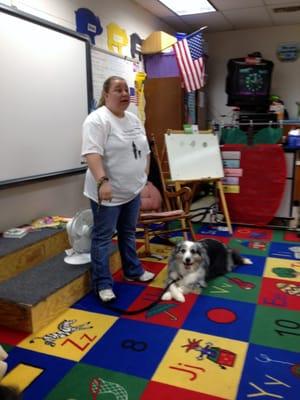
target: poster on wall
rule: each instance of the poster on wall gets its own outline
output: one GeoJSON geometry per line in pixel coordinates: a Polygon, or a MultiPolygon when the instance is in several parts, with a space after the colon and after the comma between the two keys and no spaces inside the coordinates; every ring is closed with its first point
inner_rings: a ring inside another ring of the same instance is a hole
{"type": "Polygon", "coordinates": [[[297,42],[291,42],[287,43],[284,43],[279,45],[277,49],[277,56],[279,60],[283,62],[290,61],[295,61],[298,59],[300,51],[300,42],[296,43],[297,42]]]}

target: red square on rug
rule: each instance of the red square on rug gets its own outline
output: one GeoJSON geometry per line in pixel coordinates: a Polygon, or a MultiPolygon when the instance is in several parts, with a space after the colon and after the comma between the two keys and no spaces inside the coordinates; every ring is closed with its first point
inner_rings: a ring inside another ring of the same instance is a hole
{"type": "Polygon", "coordinates": [[[152,381],[151,380],[142,395],[141,400],[151,400],[155,399],[172,400],[176,399],[185,400],[225,400],[225,399],[218,397],[202,393],[191,391],[181,388],[152,381]]]}

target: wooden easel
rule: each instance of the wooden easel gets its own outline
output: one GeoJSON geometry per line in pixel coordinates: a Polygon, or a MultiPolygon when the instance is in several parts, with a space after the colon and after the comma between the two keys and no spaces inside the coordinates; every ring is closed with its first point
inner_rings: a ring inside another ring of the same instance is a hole
{"type": "Polygon", "coordinates": [[[221,179],[208,179],[206,180],[202,179],[204,180],[188,181],[175,181],[174,183],[175,185],[175,189],[178,190],[183,186],[189,183],[193,185],[193,188],[196,188],[197,185],[206,182],[211,182],[215,184],[216,184],[218,190],[220,195],[220,198],[225,219],[228,230],[228,231],[231,235],[233,233],[232,228],[232,226],[226,201],[222,184],[221,179]]]}
{"type": "MultiPolygon", "coordinates": [[[[230,234],[232,234],[232,227],[227,205],[221,178],[208,179],[186,180],[180,180],[172,181],[168,164],[168,160],[165,142],[161,152],[161,156],[160,158],[156,147],[156,158],[158,162],[158,165],[163,186],[174,186],[176,190],[180,190],[184,186],[190,186],[194,194],[198,186],[205,182],[211,182],[215,184],[219,192],[223,211],[227,227],[230,234]]],[[[175,133],[186,133],[183,131],[178,131],[168,130],[167,132],[168,134],[175,133]]],[[[170,204],[167,204],[170,210],[172,208],[170,204]]]]}

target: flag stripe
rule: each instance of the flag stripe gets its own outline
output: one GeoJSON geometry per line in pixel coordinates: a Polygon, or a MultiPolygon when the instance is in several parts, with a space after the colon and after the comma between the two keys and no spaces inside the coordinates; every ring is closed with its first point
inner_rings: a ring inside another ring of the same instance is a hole
{"type": "Polygon", "coordinates": [[[200,82],[195,65],[195,63],[192,58],[191,55],[189,47],[187,41],[185,41],[185,45],[186,53],[188,56],[188,58],[187,58],[191,66],[191,70],[192,78],[194,83],[193,88],[193,90],[195,90],[200,86],[200,82]]]}
{"type": "Polygon", "coordinates": [[[179,42],[178,43],[179,52],[180,58],[181,70],[185,85],[187,89],[187,91],[191,91],[195,89],[194,88],[195,84],[194,84],[191,70],[188,58],[188,54],[186,54],[186,50],[184,45],[184,41],[183,40],[179,42]]]}
{"type": "Polygon", "coordinates": [[[181,42],[177,42],[174,47],[177,58],[177,60],[179,64],[179,68],[181,72],[184,82],[187,91],[191,91],[191,88],[190,83],[188,77],[187,70],[186,72],[185,66],[183,61],[184,53],[182,55],[182,49],[181,42]]]}
{"type": "Polygon", "coordinates": [[[195,69],[195,66],[191,56],[187,41],[185,40],[181,42],[183,42],[183,46],[185,57],[185,63],[188,68],[189,76],[192,90],[194,90],[198,87],[197,86],[199,83],[195,69]]]}
{"type": "Polygon", "coordinates": [[[199,77],[201,73],[200,64],[199,66],[198,60],[195,60],[194,62],[195,68],[197,72],[198,78],[198,87],[201,87],[201,82],[199,77]]]}
{"type": "Polygon", "coordinates": [[[185,46],[183,41],[181,41],[180,45],[182,57],[183,66],[185,71],[186,79],[189,83],[189,86],[192,91],[193,84],[193,81],[189,64],[187,57],[185,46]]]}
{"type": "Polygon", "coordinates": [[[205,66],[202,56],[198,61],[200,68],[201,74],[200,72],[200,77],[201,87],[203,87],[205,83],[205,66]]]}
{"type": "Polygon", "coordinates": [[[205,67],[203,57],[203,41],[202,34],[200,31],[198,34],[186,37],[181,40],[176,42],[173,46],[181,74],[187,91],[190,92],[200,88],[204,86],[205,82],[205,67]]]}

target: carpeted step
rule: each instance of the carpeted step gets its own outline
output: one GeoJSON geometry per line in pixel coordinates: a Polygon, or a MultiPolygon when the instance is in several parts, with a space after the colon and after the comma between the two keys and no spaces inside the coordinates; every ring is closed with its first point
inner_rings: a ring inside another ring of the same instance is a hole
{"type": "Polygon", "coordinates": [[[43,230],[31,232],[22,238],[8,238],[0,237],[0,282],[8,279],[19,274],[19,273],[32,267],[60,253],[67,248],[70,247],[65,229],[63,228],[56,229],[44,228],[43,230]]]}
{"type": "MultiPolygon", "coordinates": [[[[71,265],[64,262],[65,253],[61,253],[40,264],[24,271],[15,276],[0,283],[0,325],[19,330],[29,332],[35,332],[43,327],[82,297],[91,289],[89,272],[90,264],[80,265],[71,265]]],[[[113,273],[117,271],[120,267],[120,260],[119,253],[115,244],[111,248],[110,265],[113,273]]]]}
{"type": "MultiPolygon", "coordinates": [[[[34,332],[40,329],[86,294],[90,289],[89,264],[76,266],[64,263],[64,250],[70,247],[65,228],[53,229],[47,228],[39,231],[30,232],[22,238],[16,238],[12,239],[0,237],[0,325],[27,332],[34,332]]],[[[113,244],[110,259],[110,268],[113,274],[121,267],[120,257],[116,244],[113,244]]]]}

